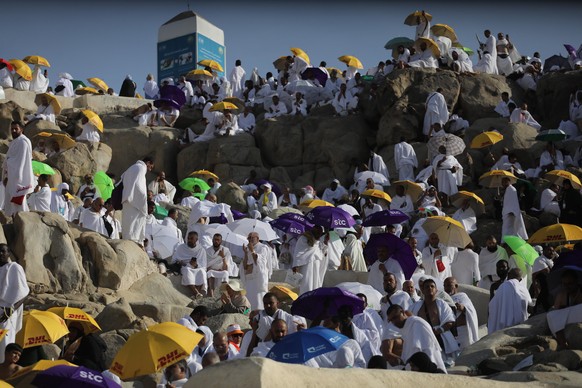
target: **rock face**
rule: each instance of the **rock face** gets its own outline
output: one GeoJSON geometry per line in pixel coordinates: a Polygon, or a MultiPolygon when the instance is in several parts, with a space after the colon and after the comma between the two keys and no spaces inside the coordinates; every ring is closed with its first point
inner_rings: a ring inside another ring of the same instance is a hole
{"type": "Polygon", "coordinates": [[[551,72],[540,79],[537,86],[537,98],[541,116],[544,128],[557,128],[558,124],[569,117],[569,109],[570,95],[580,89],[582,89],[582,71],[570,71],[565,73],[557,72],[551,72]]]}

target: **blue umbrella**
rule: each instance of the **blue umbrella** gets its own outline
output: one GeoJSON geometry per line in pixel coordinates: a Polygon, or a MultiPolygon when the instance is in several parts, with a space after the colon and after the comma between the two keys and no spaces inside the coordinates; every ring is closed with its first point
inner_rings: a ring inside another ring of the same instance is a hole
{"type": "Polygon", "coordinates": [[[316,356],[337,350],[348,340],[348,337],[335,331],[319,326],[304,330],[285,336],[273,346],[266,357],[276,361],[286,363],[301,364],[316,356]]]}
{"type": "Polygon", "coordinates": [[[307,226],[299,222],[289,219],[279,218],[270,222],[272,227],[293,235],[298,236],[304,233],[306,229],[310,229],[307,226]]]}
{"type": "Polygon", "coordinates": [[[58,365],[47,369],[39,373],[32,381],[32,385],[39,387],[51,387],[68,388],[89,387],[118,388],[122,387],[118,383],[102,375],[102,373],[85,367],[79,366],[58,365]]]}
{"type": "Polygon", "coordinates": [[[352,226],[356,223],[353,217],[349,213],[342,209],[328,206],[322,206],[314,208],[306,216],[307,219],[314,224],[328,229],[343,228],[348,228],[352,226]]]}
{"type": "Polygon", "coordinates": [[[291,313],[294,315],[299,315],[312,320],[321,319],[331,316],[337,315],[339,308],[346,305],[351,307],[353,316],[364,311],[364,303],[360,298],[353,294],[336,287],[323,288],[323,287],[301,294],[293,303],[291,307],[291,313]]]}
{"type": "Polygon", "coordinates": [[[294,221],[300,223],[309,228],[313,228],[314,224],[310,222],[303,215],[295,213],[287,213],[280,215],[278,219],[286,219],[294,221]]]}
{"type": "Polygon", "coordinates": [[[414,45],[415,41],[407,37],[397,37],[392,39],[385,44],[385,49],[396,49],[401,45],[405,47],[409,47],[413,45],[414,45]]]}
{"type": "Polygon", "coordinates": [[[374,213],[366,217],[362,225],[366,227],[371,226],[384,226],[388,225],[399,224],[405,221],[409,220],[409,216],[402,212],[398,210],[385,210],[378,212],[374,213]]]}
{"type": "Polygon", "coordinates": [[[404,240],[390,233],[380,233],[378,234],[372,234],[364,250],[364,256],[368,264],[374,263],[377,259],[377,251],[379,247],[386,247],[391,257],[399,263],[402,269],[406,279],[410,279],[418,265],[411,248],[404,240]]]}

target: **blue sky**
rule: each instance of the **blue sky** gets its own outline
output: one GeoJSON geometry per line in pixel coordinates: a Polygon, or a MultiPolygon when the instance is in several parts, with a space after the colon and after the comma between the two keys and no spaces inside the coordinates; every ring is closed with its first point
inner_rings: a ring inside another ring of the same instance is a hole
{"type": "MultiPolygon", "coordinates": [[[[494,2],[400,1],[279,1],[201,1],[190,0],[190,9],[224,30],[228,68],[232,66],[235,59],[241,59],[248,74],[257,66],[261,75],[273,70],[271,62],[279,56],[289,54],[289,47],[302,47],[316,65],[323,59],[331,66],[342,66],[336,59],[341,55],[356,55],[368,69],[391,56],[383,47],[388,40],[397,36],[413,36],[414,28],[402,24],[406,15],[417,9],[425,9],[433,15],[433,23],[445,23],[453,27],[463,45],[476,48],[476,33],[481,38],[484,29],[507,33],[522,54],[530,56],[539,50],[543,58],[556,54],[566,54],[562,44],[567,43],[577,47],[582,43],[582,24],[578,20],[582,10],[582,2],[553,1],[549,2],[494,2]]],[[[108,0],[44,1],[31,0],[24,2],[8,2],[2,5],[3,13],[0,58],[22,58],[27,55],[43,55],[50,61],[49,77],[53,86],[59,72],[67,71],[77,79],[100,77],[117,91],[126,74],[131,74],[138,83],[140,91],[147,72],[156,73],[156,47],[158,28],[177,14],[188,9],[186,0],[108,0]]]]}

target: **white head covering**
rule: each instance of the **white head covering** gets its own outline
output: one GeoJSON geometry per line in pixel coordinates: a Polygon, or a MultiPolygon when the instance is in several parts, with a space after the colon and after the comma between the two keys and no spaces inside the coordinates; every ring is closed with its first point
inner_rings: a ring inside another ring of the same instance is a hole
{"type": "Polygon", "coordinates": [[[336,359],[334,365],[335,368],[353,368],[355,359],[354,354],[351,348],[343,346],[338,349],[336,355],[336,359]]]}
{"type": "Polygon", "coordinates": [[[545,261],[541,260],[536,260],[534,263],[532,270],[532,273],[535,273],[546,269],[549,268],[545,261]]]}
{"type": "Polygon", "coordinates": [[[199,344],[197,346],[200,350],[201,355],[202,354],[212,345],[213,341],[213,335],[212,331],[209,327],[205,326],[199,326],[196,330],[202,332],[205,338],[205,343],[204,347],[200,348],[199,344]]]}

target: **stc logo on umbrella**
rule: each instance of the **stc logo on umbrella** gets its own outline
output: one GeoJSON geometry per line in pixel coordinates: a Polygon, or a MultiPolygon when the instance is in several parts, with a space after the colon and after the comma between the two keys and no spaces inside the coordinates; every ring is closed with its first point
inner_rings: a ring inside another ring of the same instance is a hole
{"type": "Polygon", "coordinates": [[[47,337],[43,335],[41,336],[37,336],[28,338],[26,344],[25,342],[24,347],[27,347],[42,344],[48,343],[52,343],[53,342],[46,338],[47,337]]]}
{"type": "Polygon", "coordinates": [[[175,350],[161,357],[157,360],[157,369],[160,369],[175,362],[179,360],[179,358],[183,356],[187,356],[188,355],[184,352],[180,350],[175,350]]]}
{"type": "Polygon", "coordinates": [[[302,234],[302,233],[299,229],[291,227],[289,229],[289,233],[296,234],[302,234]]]}
{"type": "Polygon", "coordinates": [[[347,221],[343,219],[337,219],[333,220],[333,225],[336,226],[343,226],[347,227],[347,221]]]}
{"type": "Polygon", "coordinates": [[[103,381],[103,377],[99,375],[94,374],[90,372],[88,372],[81,370],[79,373],[79,377],[92,381],[99,382],[97,383],[102,383],[103,381]]]}

